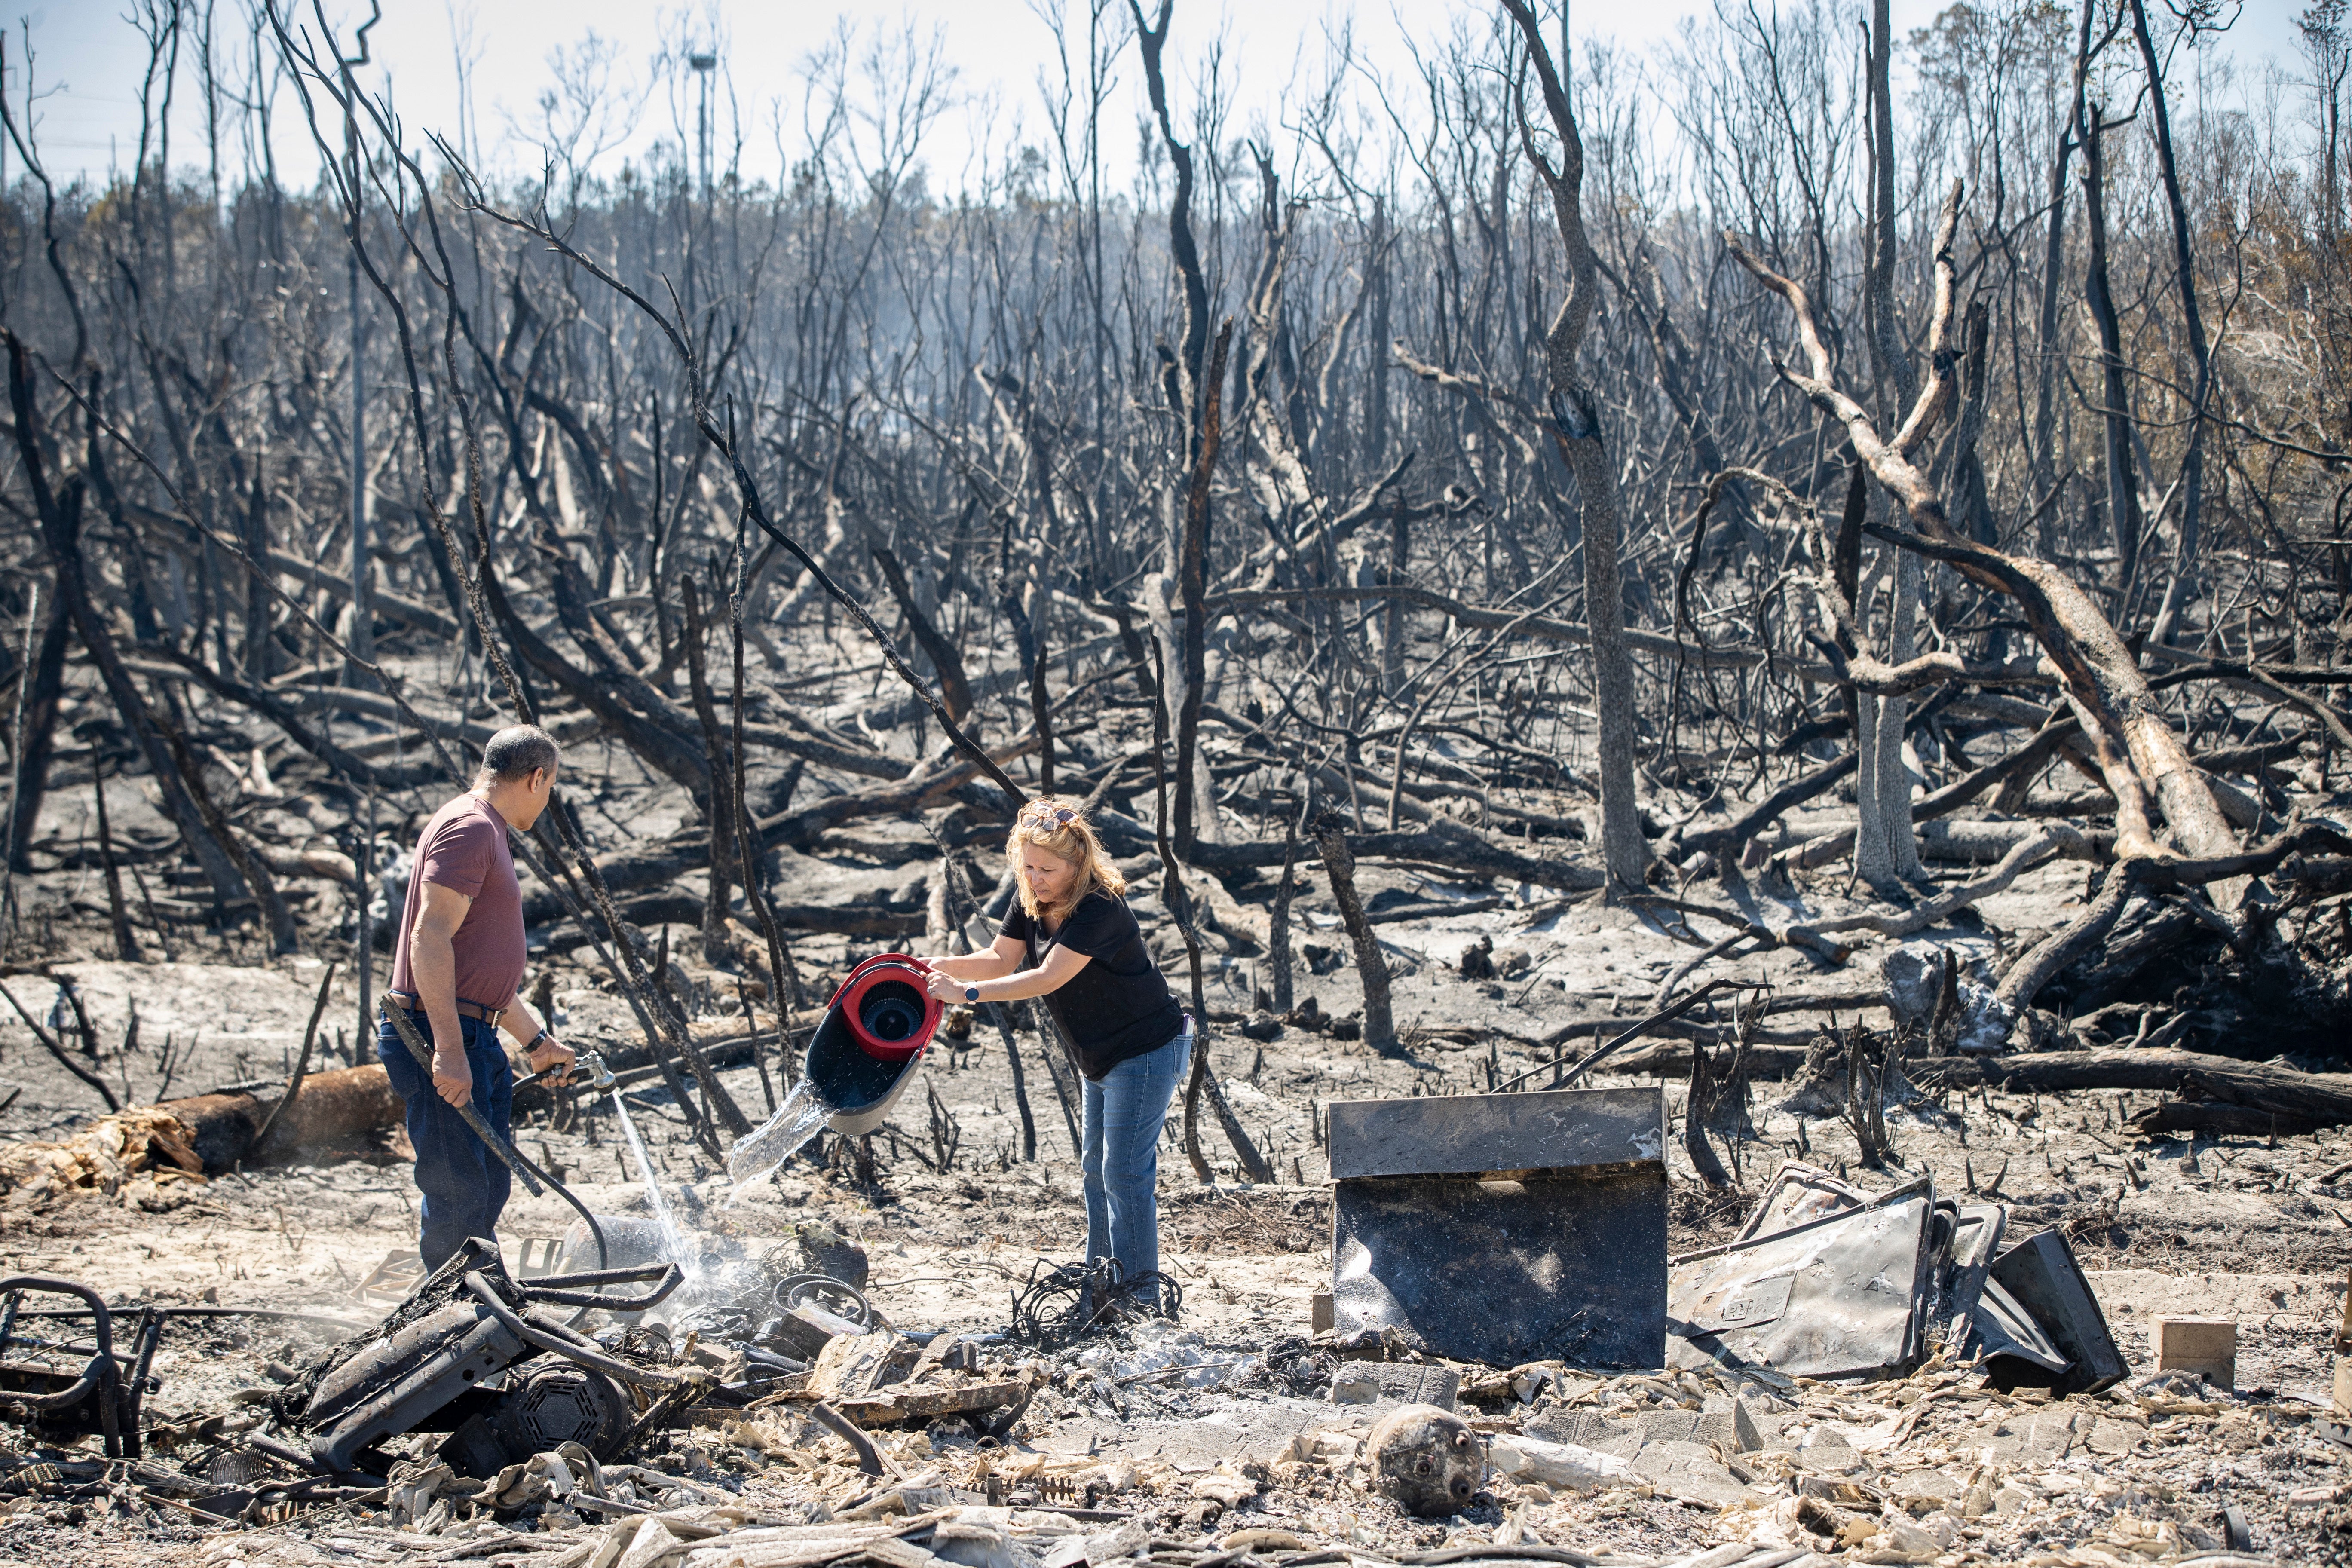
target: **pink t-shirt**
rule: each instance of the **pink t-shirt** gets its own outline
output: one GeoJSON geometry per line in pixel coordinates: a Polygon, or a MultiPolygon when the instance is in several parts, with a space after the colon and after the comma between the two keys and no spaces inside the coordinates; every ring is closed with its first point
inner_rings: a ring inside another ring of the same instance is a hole
{"type": "Polygon", "coordinates": [[[471,899],[472,904],[452,941],[457,998],[497,1010],[511,1005],[526,970],[527,953],[520,895],[504,819],[486,802],[469,794],[449,801],[425,825],[417,844],[394,954],[392,988],[410,995],[415,993],[408,949],[422,904],[422,883],[432,882],[471,899]]]}

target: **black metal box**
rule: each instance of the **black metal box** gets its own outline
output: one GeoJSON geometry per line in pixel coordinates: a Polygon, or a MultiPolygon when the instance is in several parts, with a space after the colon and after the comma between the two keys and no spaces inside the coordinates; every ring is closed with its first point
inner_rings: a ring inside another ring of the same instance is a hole
{"type": "Polygon", "coordinates": [[[1409,1329],[1437,1354],[1505,1367],[1550,1357],[1600,1369],[1663,1365],[1666,1321],[1666,1184],[1664,1089],[1655,1087],[1332,1102],[1328,1142],[1335,1186],[1333,1249],[1335,1330],[1340,1334],[1392,1326],[1409,1329]]]}

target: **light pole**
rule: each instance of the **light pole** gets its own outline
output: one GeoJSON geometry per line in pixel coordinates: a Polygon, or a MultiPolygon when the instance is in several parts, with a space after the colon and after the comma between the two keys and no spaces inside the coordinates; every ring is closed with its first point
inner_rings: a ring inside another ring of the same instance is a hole
{"type": "Polygon", "coordinates": [[[697,53],[688,56],[688,64],[700,79],[698,140],[700,166],[700,179],[703,199],[709,203],[712,195],[711,153],[711,83],[718,61],[715,53],[697,53]]]}

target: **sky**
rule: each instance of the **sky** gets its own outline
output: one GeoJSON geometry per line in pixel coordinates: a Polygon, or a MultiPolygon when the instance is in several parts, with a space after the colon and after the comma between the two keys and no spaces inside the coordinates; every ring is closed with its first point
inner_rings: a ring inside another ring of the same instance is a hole
{"type": "MultiPolygon", "coordinates": [[[[511,174],[538,166],[526,134],[541,125],[536,100],[556,79],[550,54],[601,40],[604,68],[593,73],[591,144],[609,141],[600,173],[694,124],[692,98],[664,88],[655,64],[663,52],[710,49],[719,56],[718,93],[734,98],[746,174],[772,180],[801,141],[810,58],[846,29],[861,47],[876,37],[935,42],[956,74],[923,154],[936,189],[960,188],[981,150],[1046,139],[1038,73],[1055,68],[1054,35],[1040,8],[1084,12],[1088,0],[909,0],[896,8],[803,0],[677,5],[615,0],[382,0],[384,16],[370,35],[373,81],[389,89],[412,133],[434,130],[511,174]]],[[[1346,26],[1366,68],[1397,80],[1412,70],[1411,43],[1438,38],[1460,19],[1487,14],[1465,0],[1177,0],[1170,42],[1171,87],[1181,100],[1217,44],[1234,84],[1235,132],[1294,121],[1286,97],[1321,78],[1329,32],[1346,26]]],[[[100,180],[130,165],[140,131],[139,94],[148,47],[129,13],[163,0],[34,5],[7,42],[7,89],[21,107],[26,43],[32,54],[39,142],[53,174],[100,180]]],[[[1580,50],[1605,37],[1633,50],[1654,48],[1715,0],[1573,1],[1570,35],[1580,50]]],[[[2246,0],[2225,46],[2242,69],[2268,58],[2293,59],[2294,0],[2246,0]]],[[[1133,46],[1120,55],[1106,114],[1105,152],[1114,166],[1133,167],[1143,95],[1133,46]]],[[[186,44],[172,118],[174,168],[203,164],[203,110],[191,86],[194,43],[186,44]]],[[[275,142],[282,175],[300,184],[317,168],[296,99],[281,90],[275,142]]],[[[244,0],[216,0],[218,52],[247,59],[250,47],[230,14],[245,11],[244,0]]],[[[369,0],[320,0],[347,47],[369,0]]],[[[1894,0],[1895,36],[1928,22],[1943,0],[1894,0]]]]}

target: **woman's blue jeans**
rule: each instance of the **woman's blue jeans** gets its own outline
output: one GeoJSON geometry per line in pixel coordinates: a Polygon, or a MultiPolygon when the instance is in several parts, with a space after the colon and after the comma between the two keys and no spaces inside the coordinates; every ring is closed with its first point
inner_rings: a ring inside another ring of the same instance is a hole
{"type": "Polygon", "coordinates": [[[1189,1065],[1189,1034],[1181,1032],[1161,1047],[1118,1063],[1099,1082],[1085,1080],[1082,1167],[1087,1217],[1087,1258],[1090,1265],[1105,1258],[1116,1258],[1126,1279],[1159,1271],[1159,1240],[1156,1194],[1159,1142],[1174,1089],[1189,1065]]]}

